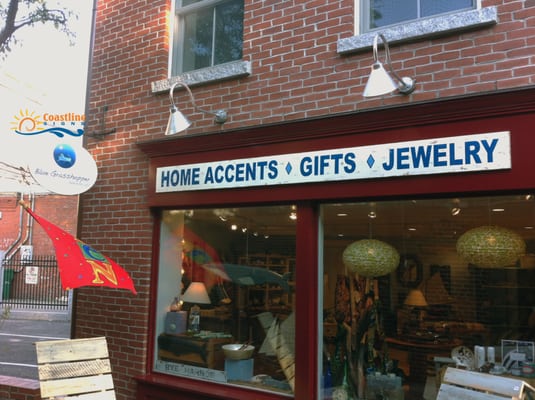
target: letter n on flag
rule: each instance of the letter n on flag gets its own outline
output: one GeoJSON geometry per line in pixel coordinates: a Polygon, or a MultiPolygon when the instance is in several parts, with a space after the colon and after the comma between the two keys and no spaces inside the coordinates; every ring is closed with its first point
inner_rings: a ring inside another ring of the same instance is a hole
{"type": "Polygon", "coordinates": [[[84,286],[102,286],[114,288],[128,289],[137,295],[132,279],[125,270],[112,260],[45,219],[37,215],[31,210],[23,204],[24,209],[43,227],[47,234],[52,240],[55,249],[58,267],[63,289],[67,290],[84,286]]]}

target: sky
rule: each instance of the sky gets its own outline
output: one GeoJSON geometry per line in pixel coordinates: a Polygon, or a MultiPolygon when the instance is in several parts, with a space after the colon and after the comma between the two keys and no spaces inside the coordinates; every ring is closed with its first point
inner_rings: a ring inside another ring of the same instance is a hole
{"type": "MultiPolygon", "coordinates": [[[[31,131],[30,126],[43,128],[45,115],[61,115],[69,113],[80,115],[84,115],[93,4],[93,0],[53,0],[48,2],[50,7],[59,4],[76,12],[78,19],[72,18],[68,22],[72,31],[76,32],[75,45],[71,46],[69,38],[50,24],[40,24],[34,27],[26,27],[15,34],[22,44],[12,46],[12,50],[5,59],[0,61],[0,192],[23,191],[40,191],[36,189],[29,189],[28,185],[18,183],[12,168],[6,167],[5,164],[26,168],[29,162],[39,156],[43,141],[59,139],[54,134],[31,135],[21,135],[14,132],[18,128],[19,132],[22,127],[31,131]]],[[[62,139],[81,146],[81,137],[73,137],[67,135],[62,139]]],[[[7,4],[8,0],[0,0],[1,4],[7,4]]],[[[82,123],[74,128],[84,128],[82,123]]]]}

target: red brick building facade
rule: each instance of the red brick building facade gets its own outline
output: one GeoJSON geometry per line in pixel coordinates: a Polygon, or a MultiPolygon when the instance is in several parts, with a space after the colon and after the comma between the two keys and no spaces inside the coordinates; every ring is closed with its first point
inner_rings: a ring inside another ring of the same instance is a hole
{"type": "Polygon", "coordinates": [[[126,268],[134,279],[138,294],[90,287],[78,290],[73,321],[76,337],[106,336],[110,345],[113,373],[119,399],[216,398],[285,398],[279,393],[202,381],[155,371],[156,339],[161,324],[156,309],[160,301],[158,277],[162,275],[161,224],[166,209],[227,208],[265,204],[297,204],[299,220],[296,230],[296,342],[295,399],[319,399],[320,377],[317,292],[321,284],[316,273],[303,273],[317,268],[318,227],[313,222],[318,216],[317,201],[378,201],[395,198],[487,194],[493,192],[522,194],[535,190],[533,177],[525,173],[534,163],[521,151],[534,144],[525,127],[535,111],[534,60],[535,1],[480,1],[474,7],[415,26],[408,23],[362,33],[359,26],[360,1],[243,1],[243,37],[241,57],[224,65],[177,73],[171,71],[173,49],[181,33],[176,27],[178,2],[96,1],[96,8],[85,145],[98,163],[99,175],[96,185],[81,196],[79,237],[126,268]],[[223,189],[164,193],[156,192],[158,167],[275,155],[445,137],[503,130],[512,132],[512,169],[479,179],[469,174],[369,180],[357,185],[320,183],[262,188],[223,189]],[[373,60],[371,45],[376,32],[382,32],[389,41],[394,70],[416,80],[416,90],[409,95],[394,94],[370,98],[362,97],[373,60]],[[213,123],[213,116],[196,111],[184,90],[175,89],[174,98],[179,109],[194,122],[184,135],[164,137],[169,111],[168,89],[178,78],[190,85],[198,108],[210,110],[227,109],[229,120],[222,125],[213,123]],[[100,135],[103,121],[112,134],[100,135]]]}
{"type": "Polygon", "coordinates": [[[2,214],[0,221],[2,246],[2,250],[9,251],[8,255],[13,254],[22,245],[32,245],[34,254],[40,256],[55,256],[53,245],[50,239],[39,225],[31,220],[30,216],[20,207],[19,200],[23,200],[27,204],[33,206],[33,210],[39,215],[41,215],[71,234],[76,235],[78,208],[78,196],[66,196],[50,194],[46,195],[33,195],[33,196],[9,193],[0,195],[0,210],[2,214]]]}

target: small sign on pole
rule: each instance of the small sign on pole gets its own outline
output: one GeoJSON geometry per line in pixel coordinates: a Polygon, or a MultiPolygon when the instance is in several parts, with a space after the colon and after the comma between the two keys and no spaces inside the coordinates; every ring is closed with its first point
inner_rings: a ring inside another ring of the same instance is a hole
{"type": "Polygon", "coordinates": [[[29,267],[25,267],[25,283],[28,284],[37,284],[38,282],[39,271],[39,267],[33,266],[27,266],[29,267]]]}

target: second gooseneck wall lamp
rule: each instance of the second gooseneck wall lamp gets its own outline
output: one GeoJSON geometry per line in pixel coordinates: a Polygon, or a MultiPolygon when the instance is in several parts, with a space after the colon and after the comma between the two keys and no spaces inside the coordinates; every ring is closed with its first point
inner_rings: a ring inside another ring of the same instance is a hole
{"type": "Polygon", "coordinates": [[[189,127],[191,123],[185,115],[178,110],[174,101],[173,94],[176,86],[181,86],[188,92],[191,103],[195,110],[207,114],[215,115],[215,123],[222,124],[227,121],[227,112],[224,110],[218,110],[214,112],[201,109],[196,104],[191,90],[188,85],[182,82],[175,82],[170,89],[169,96],[171,104],[170,109],[170,115],[165,135],[173,135],[183,131],[189,127]]]}
{"type": "Polygon", "coordinates": [[[413,92],[415,88],[415,81],[408,77],[401,78],[394,70],[391,63],[390,53],[388,43],[384,36],[382,34],[378,34],[374,37],[373,48],[373,54],[374,62],[371,68],[371,72],[364,90],[363,95],[365,97],[370,97],[379,96],[397,91],[402,94],[407,95],[413,92]],[[378,41],[379,37],[383,43],[385,51],[385,58],[384,65],[379,61],[378,52],[378,41]],[[388,73],[385,69],[385,64],[389,71],[388,73]]]}

